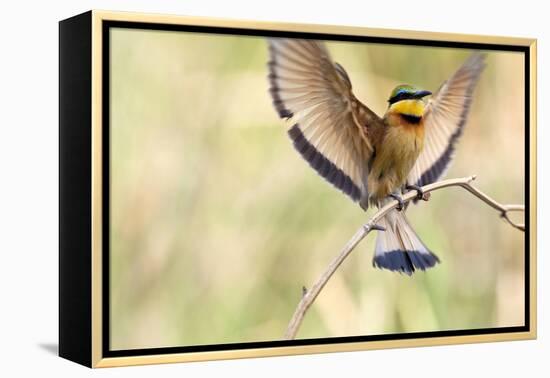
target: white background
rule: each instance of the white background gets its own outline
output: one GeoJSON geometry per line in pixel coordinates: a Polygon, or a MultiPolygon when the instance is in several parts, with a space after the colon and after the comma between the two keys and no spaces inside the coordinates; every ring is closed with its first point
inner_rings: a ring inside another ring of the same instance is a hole
{"type": "Polygon", "coordinates": [[[20,1],[5,2],[2,11],[0,57],[0,178],[1,259],[0,270],[0,375],[6,377],[48,375],[76,377],[89,375],[146,377],[153,376],[297,376],[301,375],[374,377],[379,376],[445,377],[484,376],[548,376],[550,349],[547,300],[548,294],[548,238],[543,237],[550,226],[548,214],[539,210],[538,267],[539,311],[539,340],[529,341],[315,355],[109,369],[92,371],[54,356],[57,345],[58,147],[58,21],[90,9],[103,9],[210,16],[229,18],[347,25],[464,33],[534,37],[538,38],[538,79],[539,209],[548,209],[548,176],[544,167],[550,153],[544,146],[549,140],[546,128],[548,121],[550,48],[550,23],[544,1],[489,2],[464,0],[449,2],[439,0],[333,1],[323,4],[319,1],[309,4],[295,0],[256,2],[241,0],[219,1],[108,1],[75,1],[64,3],[20,1]]]}

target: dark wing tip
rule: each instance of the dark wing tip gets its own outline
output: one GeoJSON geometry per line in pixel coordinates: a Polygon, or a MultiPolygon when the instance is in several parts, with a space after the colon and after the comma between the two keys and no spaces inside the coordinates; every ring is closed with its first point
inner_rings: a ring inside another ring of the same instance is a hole
{"type": "Polygon", "coordinates": [[[346,71],[343,67],[343,66],[336,62],[334,62],[334,65],[337,72],[340,76],[346,83],[350,90],[351,89],[352,89],[351,79],[346,71]]]}
{"type": "Polygon", "coordinates": [[[393,251],[386,252],[380,255],[376,255],[373,259],[373,266],[383,269],[387,269],[391,271],[395,271],[406,274],[410,276],[418,269],[423,271],[434,266],[440,262],[439,258],[431,252],[427,253],[416,251],[392,250],[393,251]]]}
{"type": "Polygon", "coordinates": [[[278,114],[280,118],[291,118],[294,114],[288,109],[287,109],[280,95],[280,89],[277,83],[276,62],[274,54],[272,52],[272,59],[268,63],[269,71],[268,78],[270,86],[269,91],[271,95],[273,105],[278,114]]]}
{"type": "Polygon", "coordinates": [[[349,196],[355,201],[359,201],[361,197],[361,192],[359,188],[346,173],[339,168],[327,158],[309,142],[300,129],[298,124],[294,124],[287,133],[293,142],[294,147],[316,172],[337,188],[349,196]]]}
{"type": "Polygon", "coordinates": [[[472,102],[472,97],[475,87],[476,87],[482,72],[486,66],[486,61],[487,53],[480,51],[475,51],[457,72],[458,75],[462,72],[467,72],[471,75],[462,106],[462,110],[456,130],[450,137],[446,148],[436,161],[424,172],[415,184],[421,186],[432,183],[439,179],[446,170],[454,156],[456,145],[462,134],[465,125],[467,121],[472,102]]]}
{"type": "Polygon", "coordinates": [[[268,38],[269,53],[271,58],[268,62],[268,67],[269,71],[268,78],[270,86],[269,91],[271,95],[273,105],[278,114],[280,118],[285,118],[287,119],[293,117],[293,112],[286,108],[285,104],[280,95],[280,89],[277,83],[277,49],[275,45],[275,39],[271,38],[268,38]]]}
{"type": "Polygon", "coordinates": [[[487,56],[487,52],[477,51],[473,52],[468,59],[463,65],[460,70],[466,71],[471,75],[470,88],[471,86],[470,94],[476,86],[480,76],[483,71],[487,65],[486,60],[487,56]]]}
{"type": "Polygon", "coordinates": [[[478,67],[482,69],[486,66],[487,53],[483,51],[477,50],[472,53],[466,62],[465,65],[471,67],[478,67]]]}

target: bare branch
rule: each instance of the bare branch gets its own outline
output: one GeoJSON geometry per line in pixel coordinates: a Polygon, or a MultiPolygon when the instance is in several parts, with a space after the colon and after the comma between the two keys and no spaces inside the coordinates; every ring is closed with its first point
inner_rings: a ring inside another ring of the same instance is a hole
{"type": "MultiPolygon", "coordinates": [[[[381,230],[377,223],[390,211],[398,206],[398,201],[395,200],[390,202],[376,212],[367,223],[362,226],[352,237],[315,283],[311,288],[302,292],[302,297],[289,323],[284,338],[290,340],[295,338],[301,324],[306,313],[321,291],[338,268],[354,249],[366,236],[371,230],[381,230]]],[[[509,213],[512,212],[524,211],[524,205],[503,205],[494,200],[478,189],[471,185],[477,176],[464,177],[466,178],[451,179],[438,182],[423,186],[422,189],[425,194],[437,190],[449,187],[457,186],[463,188],[496,210],[500,212],[501,217],[505,219],[511,226],[525,232],[525,225],[513,222],[509,217],[509,213]]],[[[416,198],[417,192],[413,190],[403,195],[403,202],[406,203],[416,198]]]]}

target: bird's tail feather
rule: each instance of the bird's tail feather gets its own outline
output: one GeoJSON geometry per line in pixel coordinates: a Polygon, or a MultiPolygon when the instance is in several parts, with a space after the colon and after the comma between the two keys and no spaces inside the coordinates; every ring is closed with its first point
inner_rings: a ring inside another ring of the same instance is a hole
{"type": "Polygon", "coordinates": [[[432,267],[439,262],[439,258],[428,249],[420,239],[411,226],[405,216],[404,212],[392,210],[378,224],[386,229],[378,233],[373,261],[373,266],[383,269],[387,269],[411,275],[415,270],[419,269],[423,271],[432,267]]]}

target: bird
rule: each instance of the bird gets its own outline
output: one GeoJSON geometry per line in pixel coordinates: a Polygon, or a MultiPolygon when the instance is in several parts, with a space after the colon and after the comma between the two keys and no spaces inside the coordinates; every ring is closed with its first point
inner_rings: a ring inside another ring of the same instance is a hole
{"type": "Polygon", "coordinates": [[[312,39],[284,38],[267,38],[269,57],[267,65],[269,90],[274,108],[280,118],[287,120],[287,133],[295,149],[319,175],[354,201],[365,211],[372,205],[379,208],[396,199],[399,204],[383,217],[377,225],[378,231],[372,263],[374,267],[408,275],[434,267],[441,260],[422,241],[405,216],[406,207],[401,197],[409,190],[417,190],[416,200],[425,199],[421,187],[439,180],[446,174],[468,119],[475,89],[486,64],[486,54],[475,50],[465,61],[434,93],[408,84],[400,84],[391,91],[385,115],[379,116],[354,96],[350,77],[343,66],[333,60],[324,42],[312,39]]]}

